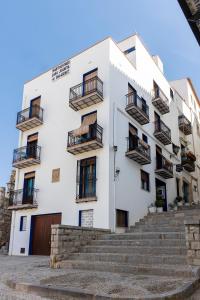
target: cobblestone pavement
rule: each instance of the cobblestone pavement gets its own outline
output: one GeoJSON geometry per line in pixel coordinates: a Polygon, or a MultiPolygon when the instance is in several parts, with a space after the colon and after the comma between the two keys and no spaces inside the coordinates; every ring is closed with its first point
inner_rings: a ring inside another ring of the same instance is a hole
{"type": "Polygon", "coordinates": [[[38,296],[34,295],[29,295],[22,293],[15,292],[9,288],[5,284],[6,280],[12,279],[21,282],[33,283],[37,284],[40,283],[40,279],[46,278],[50,276],[57,276],[66,273],[62,270],[53,270],[49,268],[49,257],[31,256],[27,257],[9,256],[0,255],[0,300],[39,300],[43,299],[44,300],[48,298],[42,298],[38,296]]]}
{"type": "MultiPolygon", "coordinates": [[[[0,300],[49,300],[48,298],[16,292],[6,286],[5,282],[10,279],[19,282],[31,283],[33,284],[56,285],[60,287],[67,287],[80,288],[85,291],[92,291],[95,293],[100,293],[104,295],[111,295],[120,299],[124,296],[135,296],[154,295],[158,293],[164,293],[179,287],[181,284],[189,282],[187,279],[171,279],[167,277],[147,276],[137,276],[125,274],[112,274],[101,272],[99,272],[72,270],[50,269],[49,266],[49,261],[48,257],[34,256],[24,257],[10,256],[12,257],[0,255],[0,300]]],[[[195,297],[187,300],[200,300],[200,292],[196,292],[195,297]]]]}

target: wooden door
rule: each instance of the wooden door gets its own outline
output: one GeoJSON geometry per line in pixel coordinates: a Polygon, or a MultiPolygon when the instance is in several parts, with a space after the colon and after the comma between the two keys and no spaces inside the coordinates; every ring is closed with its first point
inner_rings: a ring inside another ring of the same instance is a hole
{"type": "Polygon", "coordinates": [[[31,227],[31,240],[32,238],[31,245],[30,254],[35,255],[50,255],[51,241],[51,225],[56,224],[61,224],[61,213],[57,213],[59,214],[54,214],[42,215],[32,216],[31,227]]]}
{"type": "Polygon", "coordinates": [[[37,117],[39,117],[40,107],[41,97],[38,97],[36,98],[32,100],[31,99],[30,114],[30,118],[37,117]]]}

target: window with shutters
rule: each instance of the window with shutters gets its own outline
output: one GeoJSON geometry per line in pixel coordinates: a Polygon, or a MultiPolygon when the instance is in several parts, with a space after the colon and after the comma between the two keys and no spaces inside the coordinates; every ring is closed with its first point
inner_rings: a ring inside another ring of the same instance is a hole
{"type": "Polygon", "coordinates": [[[149,173],[145,172],[146,171],[141,170],[141,188],[146,191],[150,191],[150,186],[149,177],[149,173]]]}

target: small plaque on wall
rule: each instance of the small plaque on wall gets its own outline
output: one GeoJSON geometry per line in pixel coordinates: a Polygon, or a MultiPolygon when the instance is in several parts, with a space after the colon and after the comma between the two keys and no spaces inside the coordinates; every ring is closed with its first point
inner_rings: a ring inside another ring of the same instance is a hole
{"type": "Polygon", "coordinates": [[[53,169],[52,172],[52,183],[59,182],[60,180],[60,168],[56,169],[53,169]]]}
{"type": "Polygon", "coordinates": [[[67,61],[59,65],[52,69],[52,81],[55,81],[61,78],[66,75],[70,72],[70,61],[67,61]]]}

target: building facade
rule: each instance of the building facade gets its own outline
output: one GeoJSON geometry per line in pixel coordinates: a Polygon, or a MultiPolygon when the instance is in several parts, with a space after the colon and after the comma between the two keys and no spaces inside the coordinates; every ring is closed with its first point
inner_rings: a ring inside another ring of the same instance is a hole
{"type": "Polygon", "coordinates": [[[115,232],[133,224],[148,213],[148,206],[155,201],[158,195],[164,200],[163,209],[167,210],[169,205],[178,196],[184,198],[185,203],[197,203],[199,199],[199,163],[200,145],[199,141],[200,111],[199,100],[189,79],[168,82],[164,75],[162,62],[158,56],[151,56],[138,35],[134,35],[118,43],[109,37],[26,83],[24,87],[22,110],[17,116],[17,127],[19,131],[19,141],[18,148],[14,150],[13,165],[16,169],[15,191],[10,208],[12,212],[12,222],[9,255],[50,254],[50,225],[59,223],[76,226],[83,226],[110,229],[115,232]]]}

